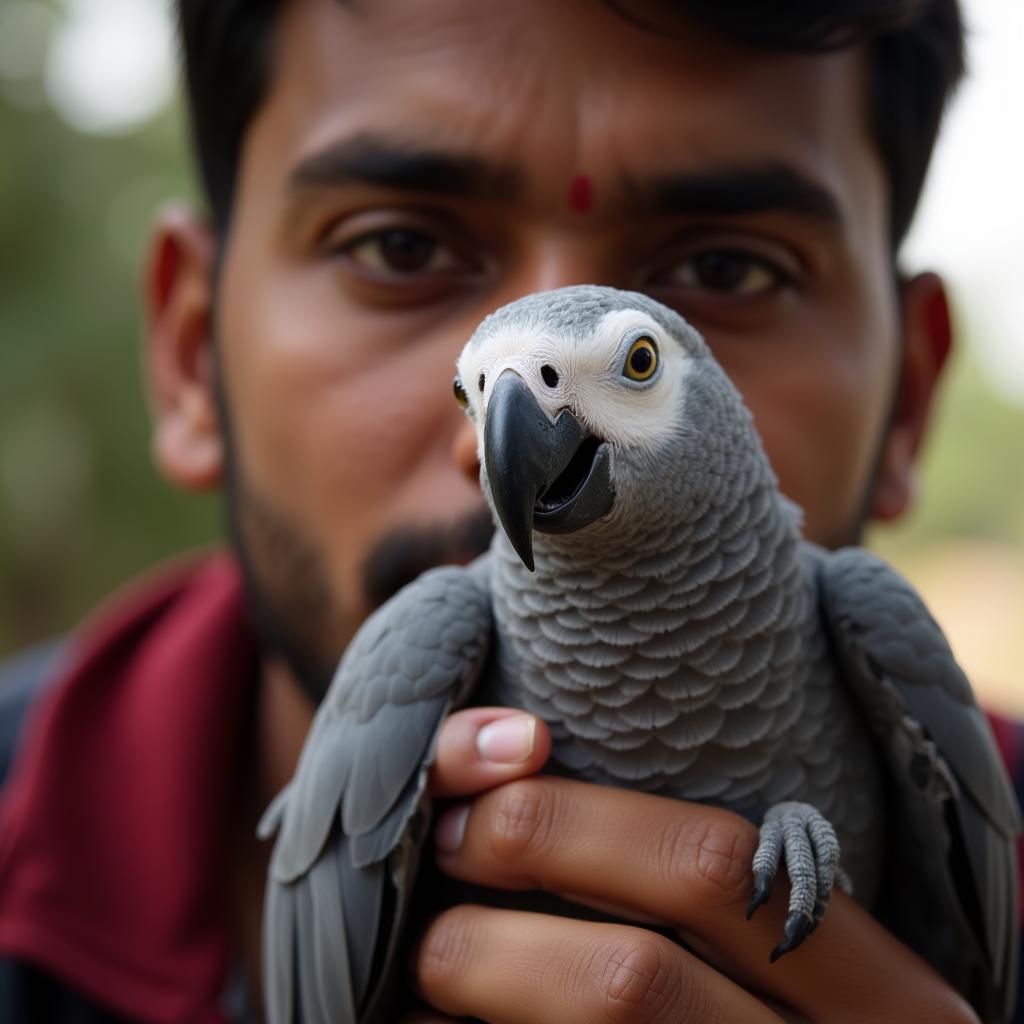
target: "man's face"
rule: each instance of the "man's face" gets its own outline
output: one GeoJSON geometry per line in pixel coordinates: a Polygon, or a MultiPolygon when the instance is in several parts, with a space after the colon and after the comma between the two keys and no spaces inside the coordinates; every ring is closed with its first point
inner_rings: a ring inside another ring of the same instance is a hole
{"type": "Polygon", "coordinates": [[[667,32],[639,28],[598,1],[381,0],[352,6],[332,0],[297,0],[286,5],[276,35],[271,87],[246,136],[215,316],[219,371],[231,424],[236,515],[252,573],[271,607],[306,648],[332,663],[372,603],[363,579],[367,560],[395,531],[442,528],[444,557],[469,557],[472,544],[450,528],[484,508],[471,465],[473,434],[451,394],[454,361],[476,324],[492,309],[528,292],[588,281],[643,291],[680,311],[701,331],[752,409],[784,491],[805,508],[808,536],[829,545],[856,537],[894,392],[900,330],[888,251],[887,188],[865,114],[864,55],[853,51],[813,57],[749,49],[684,23],[667,32]]]}

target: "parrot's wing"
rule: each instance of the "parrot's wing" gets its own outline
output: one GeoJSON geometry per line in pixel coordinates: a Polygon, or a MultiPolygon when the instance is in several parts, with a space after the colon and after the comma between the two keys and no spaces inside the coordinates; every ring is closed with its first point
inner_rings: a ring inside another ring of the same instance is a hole
{"type": "Polygon", "coordinates": [[[852,548],[821,557],[822,606],[839,664],[856,697],[885,760],[889,780],[888,837],[878,916],[970,999],[986,1021],[1007,1021],[1014,1003],[1016,972],[1016,894],[1015,837],[1020,829],[1020,813],[988,724],[941,631],[912,587],[882,560],[862,549],[852,548]]]}
{"type": "Polygon", "coordinates": [[[259,828],[262,837],[278,832],[268,876],[264,926],[264,966],[267,1017],[270,1022],[353,1022],[371,1017],[394,954],[428,820],[426,784],[440,726],[451,707],[465,700],[482,670],[488,652],[492,625],[490,596],[479,560],[471,570],[446,566],[423,574],[368,619],[348,648],[310,730],[294,779],[269,807],[259,828]]]}

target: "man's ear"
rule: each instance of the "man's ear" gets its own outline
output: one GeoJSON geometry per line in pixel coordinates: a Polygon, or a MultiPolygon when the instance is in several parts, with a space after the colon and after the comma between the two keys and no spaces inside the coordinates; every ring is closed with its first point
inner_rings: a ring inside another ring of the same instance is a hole
{"type": "Polygon", "coordinates": [[[213,275],[217,241],[213,230],[185,205],[172,205],[159,211],[153,228],[143,286],[145,320],[143,364],[153,421],[152,450],[156,465],[168,479],[187,490],[209,489],[219,484],[224,466],[224,441],[218,417],[214,386],[213,323],[213,275]]]}
{"type": "Polygon", "coordinates": [[[934,273],[924,273],[903,282],[900,291],[902,315],[903,347],[898,387],[892,418],[882,452],[871,512],[874,519],[895,520],[906,511],[915,497],[917,478],[917,460],[927,428],[932,401],[952,347],[952,327],[949,306],[943,281],[934,273]]]}

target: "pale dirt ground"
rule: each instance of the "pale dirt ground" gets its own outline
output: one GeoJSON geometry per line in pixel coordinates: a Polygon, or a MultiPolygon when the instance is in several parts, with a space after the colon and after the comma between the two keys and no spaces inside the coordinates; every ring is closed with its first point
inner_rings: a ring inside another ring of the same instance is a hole
{"type": "Polygon", "coordinates": [[[1024,719],[1024,551],[999,543],[957,539],[942,542],[892,562],[916,586],[950,641],[952,649],[971,680],[980,703],[991,710],[1024,719]]]}

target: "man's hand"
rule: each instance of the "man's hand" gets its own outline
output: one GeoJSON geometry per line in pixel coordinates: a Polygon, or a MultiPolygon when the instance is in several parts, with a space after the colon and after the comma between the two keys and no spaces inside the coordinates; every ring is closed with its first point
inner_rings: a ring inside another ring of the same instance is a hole
{"type": "Polygon", "coordinates": [[[547,727],[540,719],[512,708],[470,708],[454,713],[446,722],[439,737],[437,753],[430,777],[430,793],[435,798],[458,797],[478,794],[506,782],[535,774],[543,767],[550,753],[551,741],[547,727]]]}
{"type": "Polygon", "coordinates": [[[453,715],[442,734],[431,789],[439,797],[487,791],[472,802],[448,808],[440,817],[435,836],[440,864],[451,876],[502,889],[541,889],[611,912],[637,925],[603,924],[475,906],[458,906],[442,913],[431,923],[418,948],[413,971],[421,994],[434,1010],[415,1018],[423,1024],[470,1016],[494,1024],[608,1021],[666,1022],[891,1021],[976,1021],[969,1007],[926,965],[841,892],[835,892],[822,925],[801,949],[771,966],[767,959],[785,918],[786,896],[781,890],[752,921],[745,920],[757,830],[742,818],[717,808],[549,777],[525,778],[540,769],[551,746],[546,726],[509,709],[473,709],[453,715]],[[671,926],[687,948],[642,925],[671,926]]]}

